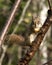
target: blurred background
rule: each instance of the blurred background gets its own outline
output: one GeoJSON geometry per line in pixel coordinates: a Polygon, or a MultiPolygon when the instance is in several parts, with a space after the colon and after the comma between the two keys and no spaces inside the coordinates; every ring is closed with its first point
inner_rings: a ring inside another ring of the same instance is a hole
{"type": "MultiPolygon", "coordinates": [[[[33,19],[37,21],[36,17],[41,19],[39,19],[39,22],[42,26],[45,21],[47,17],[47,12],[49,8],[49,5],[47,0],[22,0],[20,4],[19,10],[15,13],[16,15],[14,20],[9,30],[10,31],[6,31],[8,32],[6,36],[7,37],[2,45],[2,47],[0,49],[0,65],[17,65],[18,62],[21,57],[23,57],[29,48],[29,46],[27,45],[31,44],[31,40],[35,38],[30,36],[32,34],[33,34],[36,36],[37,33],[35,33],[35,35],[32,31],[31,26],[32,28],[31,24],[32,20],[32,15],[33,17],[33,19]],[[30,37],[30,42],[29,44],[29,40],[25,41],[26,42],[23,42],[24,38],[26,40],[28,38],[29,39],[30,37]],[[22,41],[22,45],[21,43],[22,41]],[[14,35],[11,35],[12,34],[14,35]]],[[[44,38],[44,39],[41,44],[38,50],[30,62],[29,65],[41,65],[47,62],[48,61],[52,60],[52,26],[50,26],[50,27],[44,38]]],[[[1,35],[3,30],[6,25],[6,22],[9,16],[14,4],[16,0],[0,0],[0,37],[1,35]]],[[[47,65],[52,65],[52,63],[48,63],[47,65]]],[[[52,0],[50,0],[51,5],[52,7],[52,0]]],[[[36,32],[37,32],[36,28],[35,31],[36,32]]],[[[34,26],[36,24],[35,22],[34,26]]],[[[39,31],[39,26],[38,29],[39,31]]]]}

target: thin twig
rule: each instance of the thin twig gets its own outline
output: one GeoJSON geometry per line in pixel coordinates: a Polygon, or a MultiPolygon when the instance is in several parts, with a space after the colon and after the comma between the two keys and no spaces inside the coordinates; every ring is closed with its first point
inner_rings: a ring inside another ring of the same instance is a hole
{"type": "Polygon", "coordinates": [[[48,1],[49,8],[51,11],[51,5],[50,0],[46,0],[48,1]]]}
{"type": "MultiPolygon", "coordinates": [[[[13,8],[11,12],[11,14],[10,14],[5,27],[4,28],[0,38],[0,48],[2,44],[3,47],[4,38],[7,33],[9,28],[10,28],[11,24],[12,23],[15,16],[15,14],[17,10],[19,7],[21,0],[16,0],[16,1],[13,8]]],[[[2,62],[5,55],[6,51],[8,47],[7,45],[3,51],[2,55],[0,59],[0,65],[2,65],[2,62]]]]}
{"type": "Polygon", "coordinates": [[[15,4],[10,15],[8,19],[5,27],[4,28],[0,38],[0,46],[1,46],[4,40],[4,38],[7,33],[9,28],[10,28],[11,24],[12,23],[15,16],[14,16],[20,4],[21,0],[16,0],[15,4]]]}
{"type": "MultiPolygon", "coordinates": [[[[24,17],[26,11],[31,1],[32,0],[28,0],[27,3],[24,8],[21,16],[18,24],[19,26],[20,22],[21,21],[22,21],[24,17]]],[[[7,51],[8,45],[7,48],[4,50],[5,52],[3,52],[3,53],[0,60],[3,61],[4,55],[5,57],[6,49],[7,51]]],[[[10,39],[6,42],[8,43],[10,39]]],[[[1,64],[0,65],[3,63],[1,61],[1,64]]],[[[15,30],[17,28],[13,29],[15,30]]],[[[12,32],[16,33],[14,31],[12,32]]],[[[14,8],[14,7],[13,6],[13,8],[14,8]]],[[[15,14],[15,13],[14,12],[14,14],[15,14]]],[[[14,18],[14,17],[13,16],[13,18],[14,18]]],[[[16,24],[16,26],[17,26],[17,25],[16,24]]]]}
{"type": "Polygon", "coordinates": [[[22,21],[23,21],[23,19],[25,15],[26,11],[28,8],[30,4],[31,0],[28,0],[23,10],[20,18],[18,22],[17,23],[17,24],[14,29],[12,33],[13,35],[17,30],[17,29],[22,21]]]}

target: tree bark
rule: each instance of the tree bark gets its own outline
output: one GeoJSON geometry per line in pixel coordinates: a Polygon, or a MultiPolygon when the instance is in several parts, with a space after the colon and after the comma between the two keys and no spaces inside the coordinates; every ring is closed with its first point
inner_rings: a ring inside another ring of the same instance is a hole
{"type": "Polygon", "coordinates": [[[35,40],[33,41],[31,47],[30,45],[30,49],[29,49],[24,57],[20,59],[18,64],[16,65],[28,65],[30,61],[38,49],[45,35],[48,30],[48,29],[52,23],[52,10],[48,10],[48,15],[46,20],[40,31],[37,36],[35,40]]]}

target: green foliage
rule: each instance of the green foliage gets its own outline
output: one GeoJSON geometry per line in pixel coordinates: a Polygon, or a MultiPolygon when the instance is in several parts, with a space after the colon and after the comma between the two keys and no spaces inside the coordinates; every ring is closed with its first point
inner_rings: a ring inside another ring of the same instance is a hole
{"type": "Polygon", "coordinates": [[[10,0],[14,5],[15,0],[10,0]]]}
{"type": "Polygon", "coordinates": [[[6,21],[6,17],[5,17],[0,14],[0,31],[1,31],[6,21]]]}

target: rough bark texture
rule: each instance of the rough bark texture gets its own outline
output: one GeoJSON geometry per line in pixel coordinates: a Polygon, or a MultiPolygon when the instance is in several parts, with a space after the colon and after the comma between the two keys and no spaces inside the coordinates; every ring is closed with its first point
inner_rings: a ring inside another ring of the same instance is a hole
{"type": "Polygon", "coordinates": [[[19,63],[16,65],[28,65],[30,61],[38,49],[45,35],[49,28],[52,23],[52,10],[48,10],[48,15],[46,20],[40,31],[37,36],[36,39],[35,39],[30,47],[30,49],[29,49],[24,57],[20,59],[19,63]]]}

